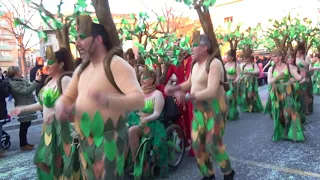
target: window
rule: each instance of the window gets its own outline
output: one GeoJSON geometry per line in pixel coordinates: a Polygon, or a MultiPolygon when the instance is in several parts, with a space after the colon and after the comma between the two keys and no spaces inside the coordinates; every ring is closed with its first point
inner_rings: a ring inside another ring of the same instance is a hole
{"type": "Polygon", "coordinates": [[[234,22],[233,21],[233,16],[228,17],[224,18],[224,23],[234,22]]]}

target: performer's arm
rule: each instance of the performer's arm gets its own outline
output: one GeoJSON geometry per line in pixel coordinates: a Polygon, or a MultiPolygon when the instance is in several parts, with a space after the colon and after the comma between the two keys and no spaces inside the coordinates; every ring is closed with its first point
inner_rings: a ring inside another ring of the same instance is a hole
{"type": "Polygon", "coordinates": [[[187,81],[184,82],[177,86],[178,90],[180,90],[184,92],[186,92],[190,90],[191,88],[191,73],[187,81]]]}
{"type": "Polygon", "coordinates": [[[299,74],[297,70],[298,70],[298,68],[294,69],[292,65],[289,65],[290,74],[292,75],[295,80],[299,81],[303,80],[303,77],[299,74]]]}
{"type": "Polygon", "coordinates": [[[192,101],[192,99],[194,99],[198,101],[200,101],[210,99],[216,97],[217,92],[220,86],[220,83],[222,76],[221,70],[223,67],[222,63],[218,60],[213,60],[210,65],[210,68],[208,76],[208,81],[207,88],[201,91],[196,92],[190,95],[192,101]]]}
{"type": "Polygon", "coordinates": [[[107,103],[114,108],[124,109],[128,111],[133,111],[142,109],[144,105],[144,97],[140,86],[136,78],[135,73],[131,66],[119,57],[114,57],[114,58],[111,63],[111,70],[115,81],[120,90],[125,94],[123,95],[109,95],[107,98],[109,102],[107,103]]]}

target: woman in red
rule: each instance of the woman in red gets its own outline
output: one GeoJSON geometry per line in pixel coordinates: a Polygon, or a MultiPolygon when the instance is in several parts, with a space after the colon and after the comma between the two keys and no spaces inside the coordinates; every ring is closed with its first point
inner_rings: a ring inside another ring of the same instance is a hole
{"type": "MultiPolygon", "coordinates": [[[[172,65],[166,65],[166,67],[164,67],[163,75],[160,81],[161,86],[165,86],[169,81],[170,80],[174,81],[177,85],[182,83],[188,79],[190,74],[192,61],[191,55],[187,54],[188,55],[184,55],[184,57],[180,64],[181,65],[176,66],[172,65]],[[171,79],[174,74],[176,77],[175,79],[171,79]]],[[[184,104],[180,104],[176,102],[181,113],[182,114],[177,123],[182,129],[186,138],[186,145],[188,146],[190,145],[191,137],[191,121],[193,117],[193,110],[192,103],[188,102],[184,104]]],[[[194,153],[192,149],[188,152],[190,156],[194,156],[194,153]]]]}

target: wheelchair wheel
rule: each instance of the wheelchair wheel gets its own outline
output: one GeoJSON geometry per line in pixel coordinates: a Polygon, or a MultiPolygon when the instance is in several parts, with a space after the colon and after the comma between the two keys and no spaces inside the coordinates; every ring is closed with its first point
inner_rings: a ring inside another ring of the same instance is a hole
{"type": "Polygon", "coordinates": [[[174,124],[171,124],[167,129],[167,133],[168,153],[169,161],[168,166],[172,169],[176,169],[181,163],[184,157],[185,151],[185,145],[184,136],[182,130],[178,125],[174,124]]]}
{"type": "Polygon", "coordinates": [[[9,140],[2,140],[1,143],[1,147],[6,150],[7,149],[11,146],[11,141],[9,140]]]}

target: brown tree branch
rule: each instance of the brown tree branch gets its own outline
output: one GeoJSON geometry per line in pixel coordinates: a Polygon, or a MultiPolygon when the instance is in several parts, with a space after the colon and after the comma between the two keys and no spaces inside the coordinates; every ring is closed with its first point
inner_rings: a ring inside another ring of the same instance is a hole
{"type": "Polygon", "coordinates": [[[92,0],[92,3],[94,7],[96,14],[97,17],[101,25],[102,24],[104,26],[109,35],[112,46],[119,46],[121,45],[118,36],[116,27],[114,23],[110,9],[109,2],[108,0],[92,0]]]}

